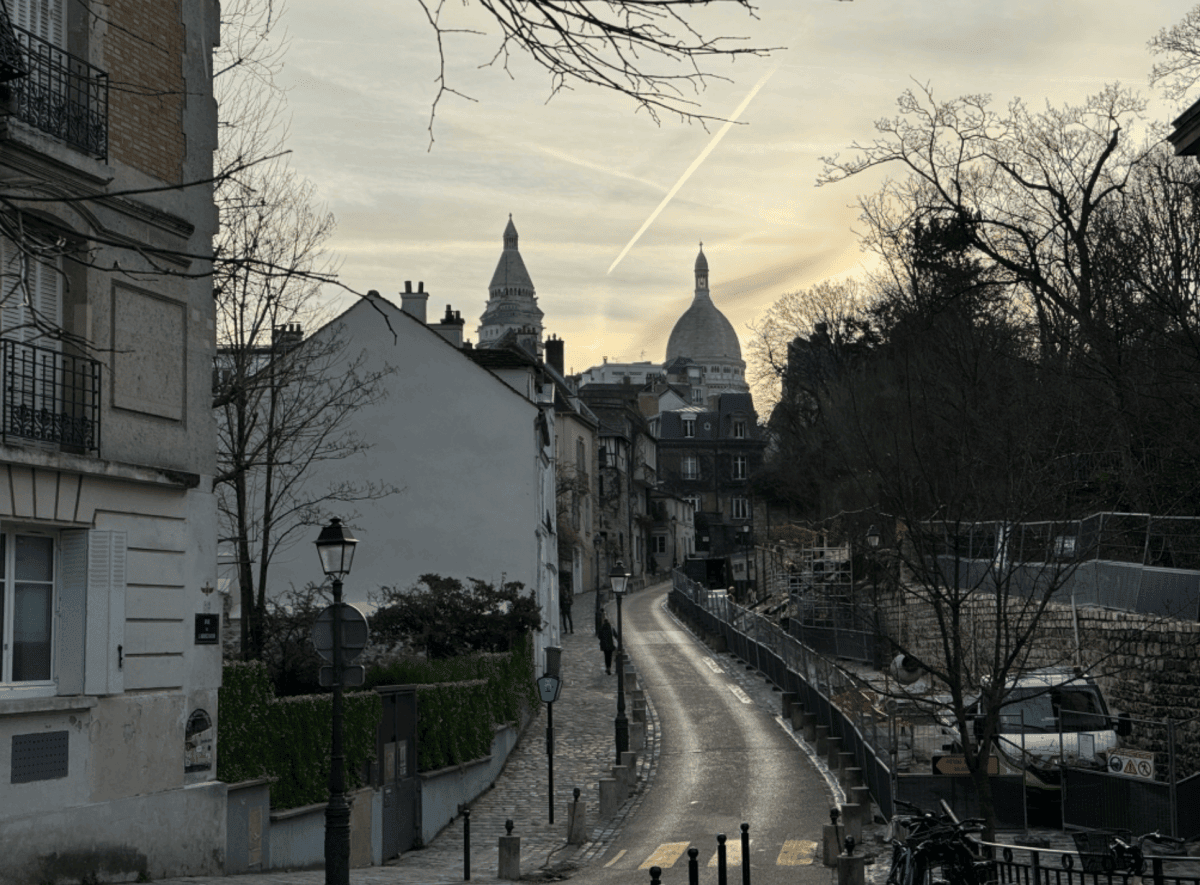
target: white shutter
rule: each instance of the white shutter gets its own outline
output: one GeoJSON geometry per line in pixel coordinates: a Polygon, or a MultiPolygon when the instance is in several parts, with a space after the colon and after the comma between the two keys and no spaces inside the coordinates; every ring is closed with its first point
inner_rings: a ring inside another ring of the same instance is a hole
{"type": "Polygon", "coordinates": [[[37,326],[62,328],[62,300],[63,280],[61,270],[61,258],[56,257],[47,261],[37,260],[23,255],[14,243],[6,237],[0,236],[0,294],[3,298],[0,308],[0,329],[6,337],[21,341],[35,341],[40,346],[60,351],[62,342],[56,338],[40,338],[37,326]],[[21,282],[24,273],[25,285],[21,282]]]}
{"type": "Polygon", "coordinates": [[[64,0],[8,0],[10,14],[14,23],[58,47],[64,47],[64,0]]]}
{"type": "Polygon", "coordinates": [[[55,677],[58,695],[77,695],[83,692],[86,625],[87,562],[87,532],[81,530],[63,531],[60,535],[56,618],[55,623],[55,677]]]}
{"type": "Polygon", "coordinates": [[[124,532],[92,530],[87,533],[87,588],[84,692],[89,695],[120,694],[123,690],[123,674],[120,666],[124,641],[125,611],[125,584],[126,536],[124,532]]]}
{"type": "Polygon", "coordinates": [[[25,322],[25,311],[23,294],[19,285],[21,277],[21,265],[19,252],[7,237],[0,236],[0,314],[0,331],[6,337],[21,341],[25,340],[25,331],[22,327],[25,322]]]}

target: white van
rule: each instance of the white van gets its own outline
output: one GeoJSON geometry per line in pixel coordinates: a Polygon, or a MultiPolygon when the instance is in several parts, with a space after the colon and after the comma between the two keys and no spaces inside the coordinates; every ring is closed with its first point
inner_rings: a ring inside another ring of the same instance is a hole
{"type": "Polygon", "coordinates": [[[1059,764],[1102,764],[1107,753],[1119,746],[1120,737],[1129,733],[1129,720],[1112,716],[1098,685],[1092,678],[1078,675],[1069,670],[1056,668],[1028,672],[1012,680],[1000,714],[1000,732],[995,741],[1001,767],[1013,772],[1026,771],[1028,785],[1054,788],[1060,783],[1059,764]]]}

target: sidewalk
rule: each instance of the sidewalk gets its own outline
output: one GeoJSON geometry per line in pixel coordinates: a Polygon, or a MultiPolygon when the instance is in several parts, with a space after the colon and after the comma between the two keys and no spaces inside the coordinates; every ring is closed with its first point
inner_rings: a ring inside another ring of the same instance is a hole
{"type": "MultiPolygon", "coordinates": [[[[638,761],[638,783],[635,792],[610,820],[598,821],[598,780],[609,775],[615,759],[616,676],[604,673],[603,657],[594,633],[594,593],[576,595],[573,610],[575,633],[562,636],[563,687],[554,708],[554,825],[549,824],[548,765],[545,739],[546,713],[544,704],[519,741],[493,788],[479,797],[471,807],[471,883],[498,884],[498,838],[505,833],[505,820],[514,820],[513,834],[521,837],[521,869],[523,878],[554,880],[557,869],[566,872],[587,863],[615,837],[628,814],[639,805],[653,777],[659,745],[657,723],[651,699],[647,698],[647,741],[638,761]],[[581,846],[566,845],[567,807],[577,786],[581,792],[580,803],[586,805],[590,841],[581,846]]],[[[401,882],[440,885],[463,882],[463,821],[460,815],[425,848],[406,853],[382,867],[351,869],[350,880],[353,885],[382,885],[401,882]]],[[[323,885],[323,869],[246,874],[233,877],[189,877],[154,880],[162,885],[221,883],[228,885],[323,885]]],[[[658,585],[639,592],[655,592],[666,587],[658,585]]]]}

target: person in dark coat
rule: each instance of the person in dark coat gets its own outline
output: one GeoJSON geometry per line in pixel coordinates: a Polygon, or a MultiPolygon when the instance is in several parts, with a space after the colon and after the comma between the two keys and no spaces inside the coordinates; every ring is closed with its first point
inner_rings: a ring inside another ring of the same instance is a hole
{"type": "Polygon", "coordinates": [[[614,631],[611,624],[604,614],[598,636],[601,649],[604,654],[606,673],[611,675],[612,658],[615,648],[614,635],[614,631]]]}
{"type": "Polygon", "coordinates": [[[565,582],[560,582],[560,612],[561,628],[563,632],[573,633],[573,621],[571,611],[574,593],[570,585],[565,582]]]}

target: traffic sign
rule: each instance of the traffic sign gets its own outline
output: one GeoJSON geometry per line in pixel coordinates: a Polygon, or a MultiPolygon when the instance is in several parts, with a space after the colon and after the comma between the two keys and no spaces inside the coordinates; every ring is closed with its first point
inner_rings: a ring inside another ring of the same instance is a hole
{"type": "Polygon", "coordinates": [[[317,653],[326,661],[333,662],[333,617],[335,605],[340,606],[342,661],[345,666],[358,658],[367,644],[369,633],[366,617],[359,609],[348,603],[343,602],[328,606],[319,614],[312,627],[311,638],[317,653]]]}
{"type": "MultiPolygon", "coordinates": [[[[960,754],[953,755],[934,756],[932,760],[932,773],[937,775],[954,776],[969,776],[970,772],[967,766],[965,756],[960,754]]],[[[987,764],[987,775],[994,776],[999,773],[998,758],[993,755],[988,757],[987,764]]]]}
{"type": "MultiPolygon", "coordinates": [[[[343,677],[340,684],[345,687],[354,687],[363,685],[365,680],[365,668],[361,665],[352,665],[343,668],[343,677]]],[[[330,666],[321,666],[319,674],[319,682],[321,687],[331,687],[335,684],[334,677],[334,668],[330,666]]]]}

